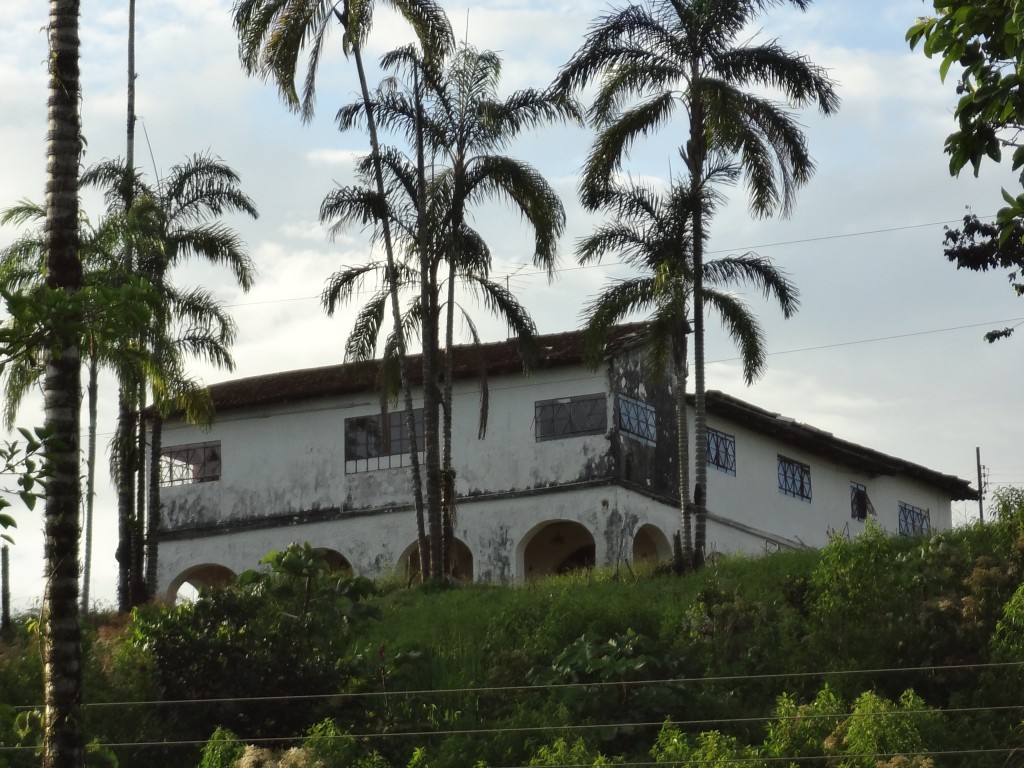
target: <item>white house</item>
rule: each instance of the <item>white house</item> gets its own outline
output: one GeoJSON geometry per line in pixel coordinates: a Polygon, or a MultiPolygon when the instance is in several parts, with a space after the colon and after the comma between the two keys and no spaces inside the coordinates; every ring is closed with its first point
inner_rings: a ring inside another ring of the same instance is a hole
{"type": "MultiPolygon", "coordinates": [[[[642,324],[616,328],[599,371],[583,365],[579,332],[539,337],[539,365],[526,376],[514,341],[459,348],[455,356],[454,459],[457,475],[456,566],[463,578],[513,583],[574,566],[670,557],[672,536],[679,526],[674,399],[670,377],[649,377],[643,365],[642,324]],[[479,430],[483,372],[486,376],[486,431],[479,430]]],[[[377,384],[379,365],[374,362],[338,365],[252,377],[210,386],[217,421],[207,433],[173,418],[164,425],[161,471],[163,514],[158,536],[160,593],[172,597],[186,581],[196,586],[220,582],[257,564],[264,554],[298,540],[326,550],[333,565],[377,577],[403,567],[416,550],[416,530],[402,408],[384,414],[377,384]],[[392,440],[382,439],[385,420],[392,440]]],[[[951,527],[951,500],[978,498],[967,481],[871,450],[716,391],[708,393],[708,552],[750,552],[823,545],[834,531],[856,534],[869,516],[894,534],[919,534],[951,527]]]]}

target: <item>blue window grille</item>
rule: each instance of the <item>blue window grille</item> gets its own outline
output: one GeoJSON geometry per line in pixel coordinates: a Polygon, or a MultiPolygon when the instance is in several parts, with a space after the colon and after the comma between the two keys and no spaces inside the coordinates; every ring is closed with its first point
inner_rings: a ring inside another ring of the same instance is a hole
{"type": "Polygon", "coordinates": [[[732,476],[736,476],[736,450],[735,437],[711,428],[707,428],[707,464],[732,476]]]}
{"type": "Polygon", "coordinates": [[[900,535],[912,536],[927,535],[931,534],[930,517],[930,511],[899,501],[898,530],[900,535]]]}
{"type": "Polygon", "coordinates": [[[778,455],[778,488],[785,495],[805,501],[810,502],[812,498],[812,492],[810,467],[803,463],[778,455]]]}
{"type": "Polygon", "coordinates": [[[617,399],[618,405],[618,420],[620,432],[646,445],[655,446],[657,440],[656,415],[654,407],[648,404],[620,394],[617,399]]]}

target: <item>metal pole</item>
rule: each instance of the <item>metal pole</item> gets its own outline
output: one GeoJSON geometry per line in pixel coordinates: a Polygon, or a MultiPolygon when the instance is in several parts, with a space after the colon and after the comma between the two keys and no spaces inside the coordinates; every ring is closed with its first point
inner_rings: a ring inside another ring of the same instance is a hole
{"type": "Polygon", "coordinates": [[[9,633],[11,629],[10,598],[9,571],[9,547],[5,544],[0,549],[0,633],[5,634],[9,633]]]}
{"type": "Polygon", "coordinates": [[[976,447],[976,459],[977,467],[978,487],[979,499],[978,497],[979,511],[979,518],[980,522],[984,522],[983,500],[984,492],[982,474],[982,466],[980,456],[980,447],[976,447]]]}

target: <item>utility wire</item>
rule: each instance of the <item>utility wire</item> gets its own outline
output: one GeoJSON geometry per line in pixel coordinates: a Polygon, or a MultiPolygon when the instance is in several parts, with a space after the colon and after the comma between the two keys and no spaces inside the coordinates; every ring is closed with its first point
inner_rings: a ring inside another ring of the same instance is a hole
{"type": "MultiPolygon", "coordinates": [[[[386,698],[390,696],[425,696],[465,694],[500,694],[514,692],[536,692],[550,690],[614,688],[660,685],[723,684],[737,684],[775,680],[792,680],[825,677],[840,677],[873,676],[916,673],[937,673],[957,671],[1009,669],[1024,667],[1024,661],[1015,661],[909,667],[893,667],[847,670],[772,673],[753,675],[739,675],[617,681],[577,682],[531,685],[462,687],[457,688],[303,694],[256,697],[224,697],[201,699],[155,700],[108,702],[83,703],[84,708],[101,708],[121,706],[154,706],[259,703],[287,701],[338,700],[369,698],[386,698]]],[[[42,705],[17,705],[16,710],[40,709],[42,705]]]]}
{"type": "MultiPolygon", "coordinates": [[[[828,235],[735,248],[716,249],[708,251],[708,255],[755,251],[761,249],[882,234],[961,223],[960,219],[928,223],[907,225],[895,227],[832,235],[828,235]]],[[[225,308],[231,308],[320,299],[319,295],[292,297],[226,304],[225,308]]],[[[628,266],[628,261],[603,261],[597,263],[556,268],[556,273],[628,266]]],[[[504,275],[497,275],[492,278],[497,282],[512,278],[516,279],[548,274],[543,270],[522,271],[528,264],[524,262],[517,265],[516,269],[504,275]]],[[[354,297],[374,292],[365,290],[353,291],[354,297]]],[[[990,219],[994,216],[987,216],[980,219],[990,219]]]]}

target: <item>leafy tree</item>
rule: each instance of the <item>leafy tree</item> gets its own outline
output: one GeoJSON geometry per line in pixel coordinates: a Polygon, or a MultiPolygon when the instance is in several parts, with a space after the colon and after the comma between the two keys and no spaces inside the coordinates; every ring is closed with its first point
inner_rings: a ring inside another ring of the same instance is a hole
{"type": "MultiPolygon", "coordinates": [[[[1009,224],[989,223],[981,221],[975,214],[965,215],[962,229],[946,229],[944,253],[949,261],[956,264],[957,268],[985,272],[998,269],[1006,269],[1008,282],[1018,296],[1024,295],[1024,225],[1017,217],[1009,224]],[[1002,238],[1003,231],[1010,233],[1008,237],[1002,238]]],[[[984,337],[990,343],[1013,334],[1014,326],[987,332],[984,337]]]]}
{"type": "MultiPolygon", "coordinates": [[[[382,212],[386,199],[382,155],[362,53],[371,26],[374,7],[374,1],[334,0],[236,0],[233,21],[240,40],[239,53],[244,69],[250,74],[273,80],[287,106],[309,121],[314,113],[316,77],[324,47],[336,21],[343,33],[343,49],[355,62],[370,145],[378,213],[382,212]],[[296,87],[300,54],[309,49],[301,100],[296,87]]],[[[379,215],[386,267],[390,276],[388,282],[390,305],[406,413],[406,423],[410,446],[417,446],[416,429],[406,345],[398,294],[397,266],[392,239],[391,223],[387,215],[379,215]]],[[[448,20],[441,7],[431,0],[391,0],[390,4],[410,23],[427,58],[432,60],[452,50],[454,39],[448,20]]],[[[418,525],[422,529],[423,503],[419,463],[416,451],[410,453],[413,493],[418,525]]]]}
{"type": "Polygon", "coordinates": [[[606,757],[599,752],[590,748],[581,738],[569,743],[563,738],[558,738],[551,744],[540,747],[528,763],[529,766],[550,766],[554,768],[561,766],[605,766],[613,764],[606,757]]]}
{"type": "MultiPolygon", "coordinates": [[[[1011,167],[1015,172],[1024,167],[1024,141],[1020,140],[1024,121],[1024,80],[1021,75],[1024,58],[1024,7],[1014,0],[933,0],[935,15],[918,18],[905,35],[912,50],[920,46],[927,58],[939,57],[939,74],[944,83],[952,70],[958,101],[953,115],[958,126],[945,140],[945,151],[949,156],[950,175],[957,176],[969,164],[977,177],[985,158],[1000,163],[1006,150],[1011,153],[1011,167]]],[[[947,230],[945,256],[959,267],[980,271],[999,268],[1009,269],[1008,279],[1018,296],[1024,294],[1024,283],[1019,276],[1024,265],[1024,194],[1002,189],[1005,206],[998,211],[994,224],[982,223],[974,214],[965,217],[963,230],[947,230]]],[[[985,337],[988,342],[1011,335],[1012,327],[988,332],[985,337]]]]}
{"type": "Polygon", "coordinates": [[[777,759],[842,758],[841,765],[851,768],[878,768],[883,758],[895,759],[899,755],[910,761],[909,765],[925,765],[916,760],[921,753],[939,747],[943,723],[940,712],[927,706],[924,701],[911,690],[904,691],[895,702],[872,691],[865,691],[857,696],[850,707],[826,687],[820,691],[813,702],[798,706],[792,697],[784,694],[779,699],[764,747],[765,756],[777,759]]]}
{"type": "MultiPolygon", "coordinates": [[[[581,200],[591,211],[600,207],[634,142],[661,127],[679,112],[685,113],[687,126],[679,151],[694,194],[690,213],[693,248],[693,283],[695,398],[695,555],[698,566],[703,561],[707,503],[705,362],[704,339],[704,243],[709,221],[701,201],[715,169],[734,157],[746,180],[753,215],[789,214],[798,188],[808,181],[814,169],[802,131],[790,109],[816,102],[825,116],[838,110],[838,98],[824,69],[772,41],[758,45],[740,42],[759,12],[785,0],[655,0],[647,4],[614,8],[596,20],[582,46],[560,72],[555,85],[564,92],[577,91],[597,80],[597,93],[587,115],[599,132],[586,162],[580,185],[581,200]],[[787,107],[760,93],[750,92],[749,88],[766,88],[780,93],[787,107]]],[[[796,7],[805,8],[810,0],[790,0],[796,7]]]]}
{"type": "MultiPolygon", "coordinates": [[[[1024,26],[1024,9],[1014,0],[934,0],[935,15],[918,18],[905,35],[912,50],[920,44],[925,55],[930,58],[937,55],[941,58],[938,72],[944,82],[952,68],[958,76],[956,91],[959,98],[954,114],[958,128],[946,140],[945,146],[951,174],[956,175],[969,163],[977,176],[986,157],[996,162],[1001,161],[1004,149],[1012,149],[1012,167],[1015,171],[1024,166],[1024,142],[1020,142],[1020,130],[1024,125],[1024,84],[1019,75],[1024,49],[1021,31],[1024,26]]],[[[1003,191],[1007,205],[998,216],[1002,238],[1008,237],[1014,220],[1024,212],[1024,195],[1015,197],[1003,191]]]]}
{"type": "MultiPolygon", "coordinates": [[[[588,355],[596,366],[610,328],[634,312],[652,313],[647,337],[652,375],[659,376],[671,368],[675,390],[681,537],[685,567],[693,563],[692,508],[689,499],[689,442],[686,395],[687,369],[687,337],[691,330],[688,319],[694,292],[693,252],[694,246],[691,232],[692,188],[676,181],[663,193],[638,185],[609,187],[602,206],[609,215],[609,221],[578,243],[576,251],[581,265],[601,260],[605,255],[617,256],[641,274],[614,283],[588,305],[585,311],[588,355]]],[[[776,297],[787,319],[798,307],[798,290],[768,260],[749,253],[712,260],[704,265],[704,301],[721,316],[724,325],[740,350],[745,380],[750,383],[760,377],[766,365],[766,353],[761,326],[742,300],[723,289],[739,284],[753,284],[768,297],[776,297]]],[[[716,169],[715,177],[727,183],[739,171],[732,165],[716,169]]],[[[702,205],[708,217],[720,200],[711,188],[702,205]]]]}
{"type": "Polygon", "coordinates": [[[737,737],[722,734],[718,731],[705,731],[693,737],[683,733],[677,727],[666,723],[659,734],[651,753],[657,763],[669,763],[675,765],[699,765],[706,768],[728,768],[733,765],[753,763],[757,755],[756,750],[749,746],[742,744],[737,737]]]}

